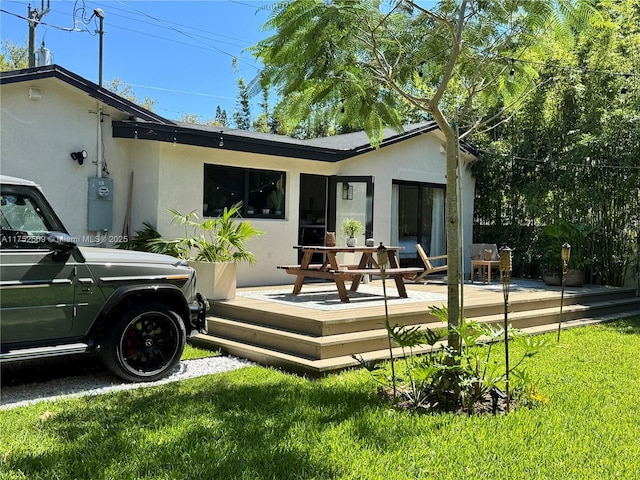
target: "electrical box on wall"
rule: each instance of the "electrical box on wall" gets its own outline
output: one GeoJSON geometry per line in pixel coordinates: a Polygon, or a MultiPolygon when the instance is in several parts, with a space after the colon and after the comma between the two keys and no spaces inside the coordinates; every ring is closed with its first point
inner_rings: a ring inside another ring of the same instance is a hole
{"type": "Polygon", "coordinates": [[[88,215],[87,222],[89,231],[109,231],[112,227],[113,205],[113,180],[109,178],[99,177],[89,177],[88,200],[88,215]]]}

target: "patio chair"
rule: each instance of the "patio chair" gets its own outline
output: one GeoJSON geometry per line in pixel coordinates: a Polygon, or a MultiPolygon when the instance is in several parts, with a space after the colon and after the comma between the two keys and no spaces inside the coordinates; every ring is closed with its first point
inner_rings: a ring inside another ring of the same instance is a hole
{"type": "Polygon", "coordinates": [[[427,256],[427,255],[421,245],[422,244],[416,244],[416,248],[419,255],[423,263],[424,263],[425,269],[422,273],[413,278],[414,283],[422,283],[423,279],[428,275],[432,273],[442,272],[446,271],[448,267],[446,263],[447,255],[431,256],[432,257],[427,256]],[[440,260],[444,259],[446,264],[438,266],[433,266],[431,261],[440,260]]]}
{"type": "Polygon", "coordinates": [[[471,283],[473,283],[477,271],[482,280],[491,283],[491,279],[492,269],[497,269],[499,273],[499,269],[500,265],[498,248],[496,244],[490,244],[483,243],[479,244],[471,244],[470,249],[471,266],[470,279],[471,283]]]}

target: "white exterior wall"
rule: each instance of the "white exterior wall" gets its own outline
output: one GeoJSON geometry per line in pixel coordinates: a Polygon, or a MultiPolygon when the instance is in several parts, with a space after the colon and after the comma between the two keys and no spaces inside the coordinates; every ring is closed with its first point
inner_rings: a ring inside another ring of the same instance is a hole
{"type": "MultiPolygon", "coordinates": [[[[96,161],[98,148],[98,123],[97,116],[98,102],[57,80],[47,79],[26,84],[20,83],[2,86],[0,154],[1,161],[0,170],[3,174],[32,180],[41,185],[47,197],[72,236],[83,244],[92,244],[97,232],[87,231],[88,179],[97,175],[96,161]],[[88,157],[81,166],[70,157],[70,152],[87,151],[88,157]],[[41,96],[39,100],[30,100],[28,88],[38,88],[41,96]]],[[[105,235],[116,237],[122,233],[128,187],[129,160],[119,141],[112,139],[111,120],[124,118],[122,113],[106,108],[102,124],[105,157],[114,182],[113,217],[113,229],[105,235]]]]}

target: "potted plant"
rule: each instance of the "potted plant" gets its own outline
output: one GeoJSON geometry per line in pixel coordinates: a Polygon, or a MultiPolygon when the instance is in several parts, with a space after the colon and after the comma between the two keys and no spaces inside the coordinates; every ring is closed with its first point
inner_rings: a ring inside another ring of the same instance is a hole
{"type": "Polygon", "coordinates": [[[363,224],[359,220],[347,218],[343,222],[342,227],[346,238],[346,242],[347,246],[352,247],[357,246],[357,241],[356,236],[362,234],[364,230],[363,224]]]}
{"type": "Polygon", "coordinates": [[[565,282],[566,286],[582,286],[584,277],[584,268],[590,264],[591,260],[586,257],[585,249],[588,236],[594,231],[595,227],[585,224],[574,223],[561,219],[554,224],[543,227],[542,232],[542,239],[544,264],[548,267],[543,273],[543,280],[550,285],[560,285],[562,266],[561,253],[563,244],[567,243],[572,247],[565,282]],[[553,273],[552,277],[548,276],[553,273]]]}
{"type": "Polygon", "coordinates": [[[219,217],[200,220],[194,210],[185,215],[174,209],[167,210],[173,215],[172,223],[184,226],[185,236],[170,240],[162,238],[150,241],[151,249],[159,253],[165,253],[186,260],[197,271],[199,290],[209,299],[216,300],[234,298],[236,287],[236,263],[245,261],[255,265],[256,257],[245,245],[250,238],[264,234],[248,221],[238,221],[237,217],[243,204],[239,202],[229,208],[225,207],[219,217]]]}

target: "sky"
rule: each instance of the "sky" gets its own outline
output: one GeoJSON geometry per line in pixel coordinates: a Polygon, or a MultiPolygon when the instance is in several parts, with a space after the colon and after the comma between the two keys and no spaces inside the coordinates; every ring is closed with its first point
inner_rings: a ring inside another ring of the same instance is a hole
{"type": "MultiPolygon", "coordinates": [[[[44,41],[52,56],[52,62],[95,83],[99,81],[99,25],[97,17],[90,18],[97,7],[104,11],[102,75],[104,85],[116,79],[132,88],[139,102],[147,98],[155,100],[154,112],[168,119],[179,120],[186,114],[196,115],[204,122],[214,118],[217,106],[226,111],[229,119],[238,107],[238,79],[242,77],[248,84],[258,73],[261,66],[246,49],[270,35],[261,28],[268,19],[271,1],[243,0],[208,0],[192,1],[152,0],[117,0],[101,1],[75,0],[50,0],[48,13],[44,15],[36,29],[36,51],[44,41]]],[[[42,13],[42,0],[1,0],[0,5],[0,38],[22,46],[28,46],[29,31],[27,20],[28,5],[42,13]]],[[[258,94],[251,101],[251,117],[259,115],[262,95],[258,94]]]]}

